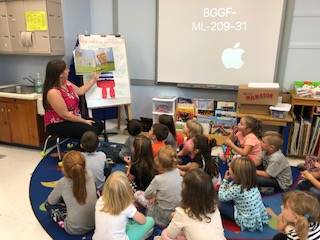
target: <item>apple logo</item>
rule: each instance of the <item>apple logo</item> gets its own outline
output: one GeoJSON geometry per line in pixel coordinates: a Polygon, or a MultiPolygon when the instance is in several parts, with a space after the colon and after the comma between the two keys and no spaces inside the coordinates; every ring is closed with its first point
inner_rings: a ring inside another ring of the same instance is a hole
{"type": "Polygon", "coordinates": [[[245,52],[243,49],[239,48],[240,44],[240,42],[239,42],[235,44],[233,48],[228,48],[224,49],[221,56],[222,62],[225,68],[228,69],[232,68],[236,69],[240,69],[242,67],[244,63],[241,57],[243,56],[241,55],[245,52]]]}

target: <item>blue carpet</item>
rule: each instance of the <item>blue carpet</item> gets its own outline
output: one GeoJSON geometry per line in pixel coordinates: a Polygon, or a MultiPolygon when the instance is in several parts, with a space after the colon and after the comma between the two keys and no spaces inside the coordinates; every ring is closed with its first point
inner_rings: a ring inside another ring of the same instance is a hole
{"type": "MultiPolygon", "coordinates": [[[[48,156],[44,157],[35,169],[32,175],[29,188],[29,196],[32,208],[35,215],[42,226],[53,239],[71,239],[80,240],[91,239],[93,232],[87,234],[82,236],[73,236],[68,234],[62,229],[57,226],[49,216],[42,205],[46,200],[54,185],[54,182],[58,180],[63,176],[61,171],[57,166],[57,162],[56,158],[48,156]]],[[[272,223],[266,226],[263,232],[240,232],[236,231],[232,228],[225,226],[225,235],[227,239],[232,240],[263,240],[272,239],[272,236],[278,233],[274,229],[275,224],[273,220],[272,223]]],[[[272,208],[276,214],[280,214],[280,209],[282,194],[276,194],[271,196],[266,196],[262,199],[266,206],[272,208]]],[[[293,176],[296,180],[300,172],[296,168],[292,168],[293,176]]],[[[124,165],[120,164],[116,164],[113,170],[124,170],[124,165]]],[[[222,176],[226,170],[226,166],[221,164],[220,169],[222,176]]],[[[159,229],[158,234],[160,234],[161,230],[159,229]]]]}
{"type": "MultiPolygon", "coordinates": [[[[241,232],[235,223],[231,223],[228,221],[223,221],[225,233],[225,237],[230,240],[271,240],[274,235],[278,233],[276,229],[276,218],[270,218],[269,224],[265,225],[263,232],[256,231],[252,232],[246,231],[241,232]]],[[[266,208],[271,208],[275,214],[279,215],[281,211],[282,193],[277,193],[267,196],[263,196],[263,202],[266,208]]],[[[292,176],[294,180],[294,182],[291,188],[293,190],[296,186],[297,180],[300,174],[299,170],[295,167],[291,167],[292,172],[292,176]]],[[[223,177],[227,169],[227,164],[219,164],[219,171],[223,177]]]]}
{"type": "MultiPolygon", "coordinates": [[[[53,188],[55,181],[59,180],[63,175],[57,165],[57,158],[51,157],[48,155],[41,160],[35,169],[33,173],[30,181],[29,190],[29,196],[32,208],[35,215],[42,226],[49,235],[54,239],[58,239],[83,240],[92,238],[93,231],[85,235],[78,236],[74,236],[67,234],[64,230],[57,226],[49,216],[45,209],[43,205],[53,188]]],[[[124,170],[124,165],[118,164],[113,168],[113,171],[119,170],[122,171],[124,170]]],[[[66,142],[62,149],[66,149],[66,142]]]]}

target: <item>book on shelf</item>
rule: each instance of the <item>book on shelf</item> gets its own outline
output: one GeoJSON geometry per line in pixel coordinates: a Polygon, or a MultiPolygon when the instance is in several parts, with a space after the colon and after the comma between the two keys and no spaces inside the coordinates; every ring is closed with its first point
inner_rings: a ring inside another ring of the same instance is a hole
{"type": "Polygon", "coordinates": [[[314,142],[313,142],[311,150],[310,155],[315,155],[315,151],[318,143],[319,142],[320,134],[319,128],[316,134],[314,142]]]}
{"type": "Polygon", "coordinates": [[[312,132],[312,136],[310,141],[309,146],[308,154],[311,155],[313,154],[316,147],[317,142],[318,142],[320,130],[319,127],[320,129],[320,117],[318,116],[315,121],[312,132]]]}
{"type": "Polygon", "coordinates": [[[306,136],[302,139],[304,139],[304,143],[303,148],[302,155],[305,156],[308,154],[308,150],[310,138],[311,130],[311,122],[307,120],[305,120],[304,123],[304,136],[306,136]]]}
{"type": "Polygon", "coordinates": [[[304,127],[304,120],[302,116],[300,116],[300,126],[298,135],[297,144],[297,155],[300,156],[302,155],[302,147],[303,141],[302,137],[303,139],[304,127]]]}
{"type": "Polygon", "coordinates": [[[235,117],[237,116],[235,111],[227,111],[218,109],[216,110],[215,111],[215,116],[219,116],[218,117],[222,116],[231,117],[235,117]]]}
{"type": "Polygon", "coordinates": [[[192,100],[195,105],[196,109],[206,110],[210,110],[213,111],[214,109],[214,100],[212,99],[202,99],[196,98],[192,100]]]}
{"type": "Polygon", "coordinates": [[[292,155],[297,155],[297,142],[300,125],[300,122],[297,120],[295,120],[293,126],[293,128],[291,138],[290,149],[289,154],[292,155]]]}
{"type": "Polygon", "coordinates": [[[236,111],[236,103],[232,101],[217,101],[217,104],[216,109],[228,111],[236,111]]]}

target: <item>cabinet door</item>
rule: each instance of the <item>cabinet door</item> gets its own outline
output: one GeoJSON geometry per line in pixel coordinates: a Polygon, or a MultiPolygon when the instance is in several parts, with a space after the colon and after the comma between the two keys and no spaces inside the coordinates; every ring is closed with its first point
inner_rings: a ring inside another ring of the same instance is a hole
{"type": "MultiPolygon", "coordinates": [[[[46,16],[47,28],[47,30],[34,30],[32,33],[32,45],[28,47],[28,53],[50,53],[50,42],[48,26],[48,16],[46,16]]],[[[34,11],[38,12],[39,11],[43,12],[47,12],[46,1],[40,0],[35,0],[29,1],[31,0],[27,1],[24,1],[24,10],[25,12],[34,11]]]]}
{"type": "Polygon", "coordinates": [[[7,113],[7,108],[6,103],[0,102],[0,141],[7,142],[11,142],[10,128],[9,125],[7,113]]]}
{"type": "Polygon", "coordinates": [[[10,36],[8,20],[6,2],[0,2],[0,52],[9,52],[11,51],[11,47],[10,36]]]}
{"type": "Polygon", "coordinates": [[[14,100],[14,103],[7,103],[8,113],[8,117],[10,122],[11,136],[11,142],[14,143],[35,146],[39,146],[39,140],[37,128],[36,109],[36,102],[28,100],[14,100]]]}
{"type": "Polygon", "coordinates": [[[13,51],[16,52],[25,52],[26,48],[22,45],[21,37],[21,33],[25,31],[26,31],[26,27],[24,9],[24,2],[21,0],[17,0],[15,1],[7,1],[7,10],[9,27],[11,42],[11,46],[13,51]]]}

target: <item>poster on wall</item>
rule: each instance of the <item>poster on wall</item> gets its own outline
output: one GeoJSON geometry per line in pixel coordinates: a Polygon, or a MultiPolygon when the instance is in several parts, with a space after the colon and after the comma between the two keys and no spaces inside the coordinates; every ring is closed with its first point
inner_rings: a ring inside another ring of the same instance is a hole
{"type": "Polygon", "coordinates": [[[127,58],[124,38],[120,37],[95,35],[79,35],[79,46],[74,51],[74,56],[77,74],[83,75],[84,83],[90,79],[92,73],[99,72],[100,76],[96,86],[94,86],[85,94],[88,108],[99,108],[122,105],[127,104],[131,104],[130,83],[127,64],[127,58]]]}

